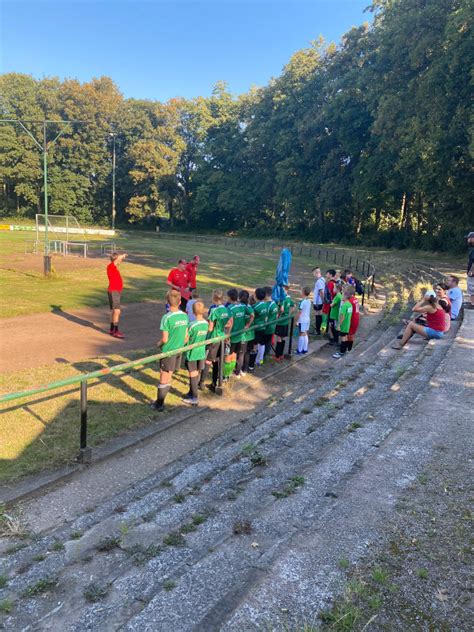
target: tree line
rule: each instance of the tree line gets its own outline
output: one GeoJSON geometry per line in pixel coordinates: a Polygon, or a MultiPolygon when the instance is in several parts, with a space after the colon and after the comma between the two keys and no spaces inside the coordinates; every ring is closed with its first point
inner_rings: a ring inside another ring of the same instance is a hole
{"type": "MultiPolygon", "coordinates": [[[[216,84],[211,97],[175,98],[165,102],[124,98],[111,79],[104,77],[85,83],[11,73],[0,76],[0,118],[85,120],[69,126],[49,151],[49,212],[74,215],[82,222],[108,223],[110,219],[113,137],[116,145],[116,194],[118,222],[144,223],[161,218],[175,228],[278,234],[373,245],[451,250],[461,249],[463,233],[473,228],[473,119],[470,106],[473,52],[473,4],[468,0],[376,0],[371,4],[372,22],[350,30],[337,45],[317,40],[293,55],[279,77],[238,97],[230,93],[224,81],[216,84]]],[[[31,217],[42,211],[42,161],[34,142],[19,125],[0,124],[1,214],[31,217]]],[[[43,132],[37,123],[28,124],[37,137],[43,132]]],[[[61,130],[50,128],[51,137],[61,130]]]]}

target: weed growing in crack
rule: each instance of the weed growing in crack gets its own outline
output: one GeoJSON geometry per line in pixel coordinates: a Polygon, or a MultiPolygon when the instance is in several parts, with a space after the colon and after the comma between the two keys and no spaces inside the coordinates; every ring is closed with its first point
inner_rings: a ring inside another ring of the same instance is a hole
{"type": "Polygon", "coordinates": [[[187,543],[182,533],[177,531],[173,531],[175,532],[171,532],[164,537],[163,542],[166,546],[183,546],[187,543]]]}
{"type": "Polygon", "coordinates": [[[126,511],[126,507],[123,505],[117,505],[114,509],[114,513],[125,513],[126,511]]]}
{"type": "Polygon", "coordinates": [[[181,526],[180,529],[181,533],[185,534],[196,531],[197,530],[197,526],[191,522],[190,523],[186,523],[181,526]]]}
{"type": "Polygon", "coordinates": [[[428,577],[428,570],[424,568],[418,568],[416,572],[417,576],[421,579],[427,579],[428,577]]]}
{"type": "Polygon", "coordinates": [[[301,412],[302,412],[303,415],[307,415],[312,413],[312,410],[309,408],[303,408],[301,412]]]}
{"type": "Polygon", "coordinates": [[[248,442],[242,446],[242,450],[241,451],[242,455],[246,456],[250,456],[255,449],[256,449],[256,445],[254,443],[248,442]]]}
{"type": "Polygon", "coordinates": [[[173,497],[174,502],[178,504],[181,504],[185,502],[185,495],[181,493],[176,493],[173,497]]]}
{"type": "Polygon", "coordinates": [[[207,519],[207,517],[205,514],[201,514],[197,513],[195,515],[194,513],[191,519],[193,524],[197,526],[204,523],[207,519]]]}
{"type": "Polygon", "coordinates": [[[127,553],[131,558],[134,564],[138,566],[142,566],[150,560],[158,556],[162,551],[162,547],[152,544],[146,547],[138,544],[127,550],[127,553]]]}
{"type": "Polygon", "coordinates": [[[8,583],[8,578],[7,576],[2,574],[1,576],[0,574],[0,589],[4,588],[8,583]]]}
{"type": "Polygon", "coordinates": [[[65,547],[63,543],[61,541],[57,540],[56,540],[51,547],[51,550],[56,552],[63,551],[65,547]]]}
{"type": "Polygon", "coordinates": [[[83,594],[86,601],[93,603],[100,601],[106,597],[108,593],[109,589],[107,586],[99,585],[95,583],[91,583],[86,587],[84,589],[83,594]]]}
{"type": "Polygon", "coordinates": [[[346,569],[348,568],[350,564],[348,559],[344,558],[343,558],[339,560],[338,565],[341,569],[346,569]]]}
{"type": "Polygon", "coordinates": [[[56,587],[58,583],[58,579],[54,577],[46,577],[39,580],[34,584],[25,589],[21,596],[28,597],[34,597],[44,593],[50,591],[56,587]]]}
{"type": "Polygon", "coordinates": [[[129,527],[127,523],[123,522],[124,523],[120,523],[119,528],[121,536],[123,539],[129,532],[129,527]]]}
{"type": "Polygon", "coordinates": [[[76,532],[72,532],[70,536],[71,539],[76,540],[80,539],[82,536],[83,535],[81,531],[74,531],[76,532]]]}
{"type": "Polygon", "coordinates": [[[387,583],[389,576],[388,572],[381,568],[376,568],[372,573],[372,577],[373,581],[379,584],[383,585],[387,583]]]}
{"type": "Polygon", "coordinates": [[[176,582],[170,579],[169,580],[165,580],[163,583],[163,589],[168,592],[173,590],[176,586],[176,582]]]}
{"type": "Polygon", "coordinates": [[[362,427],[362,425],[358,422],[354,422],[349,426],[347,428],[347,432],[351,433],[362,427]]]}
{"type": "Polygon", "coordinates": [[[116,548],[119,548],[120,544],[120,538],[117,536],[108,536],[104,538],[97,544],[96,549],[101,552],[108,552],[116,548]]]}
{"type": "Polygon", "coordinates": [[[33,561],[38,562],[44,561],[46,559],[46,555],[44,554],[38,554],[33,557],[33,561]]]}
{"type": "Polygon", "coordinates": [[[5,599],[5,600],[0,601],[0,613],[5,614],[9,614],[12,610],[13,606],[13,602],[9,599],[5,599]]]}
{"type": "Polygon", "coordinates": [[[287,497],[295,493],[298,487],[302,486],[305,481],[304,477],[300,476],[294,476],[289,479],[281,489],[273,491],[272,494],[276,499],[282,499],[287,497]]]}

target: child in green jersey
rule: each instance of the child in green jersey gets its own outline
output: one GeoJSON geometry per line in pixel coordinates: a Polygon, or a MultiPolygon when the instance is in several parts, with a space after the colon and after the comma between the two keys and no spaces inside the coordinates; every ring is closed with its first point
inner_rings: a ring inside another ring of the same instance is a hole
{"type": "MultiPolygon", "coordinates": [[[[186,367],[189,373],[190,387],[190,391],[187,397],[183,399],[184,403],[194,406],[198,406],[198,390],[199,374],[204,368],[207,349],[205,345],[186,351],[186,367]]],[[[187,344],[191,345],[205,341],[207,337],[209,327],[208,323],[204,318],[204,305],[202,301],[197,300],[193,303],[192,308],[195,320],[189,324],[187,344]]]]}
{"type": "Polygon", "coordinates": [[[263,365],[263,360],[265,351],[265,347],[269,338],[266,334],[266,329],[268,317],[269,304],[266,300],[266,292],[264,288],[257,288],[255,294],[257,301],[256,305],[254,307],[254,315],[255,313],[254,324],[256,326],[255,335],[255,340],[257,344],[257,353],[255,361],[255,366],[259,366],[263,365]]]}
{"type": "MultiPolygon", "coordinates": [[[[211,309],[208,317],[209,325],[208,339],[224,335],[229,332],[232,327],[232,319],[227,309],[223,304],[224,298],[224,294],[222,290],[215,290],[212,297],[214,305],[211,309]]],[[[208,386],[214,393],[218,382],[221,341],[209,344],[205,365],[202,371],[199,386],[202,390],[212,364],[212,384],[208,386]]]]}
{"type": "Polygon", "coordinates": [[[230,289],[227,293],[230,302],[227,308],[232,319],[232,328],[230,334],[230,353],[227,360],[232,364],[232,368],[235,369],[235,375],[240,378],[246,344],[246,331],[253,321],[253,310],[247,304],[241,301],[237,289],[230,289]]]}
{"type": "Polygon", "coordinates": [[[266,293],[266,302],[268,302],[268,310],[267,325],[265,330],[265,334],[267,339],[265,347],[265,355],[269,354],[271,350],[272,346],[273,338],[274,337],[277,324],[276,320],[277,321],[279,310],[277,303],[272,298],[272,287],[268,286],[265,286],[264,289],[266,293]]]}
{"type": "Polygon", "coordinates": [[[352,316],[353,308],[352,302],[349,300],[352,296],[352,291],[351,286],[346,286],[343,291],[343,300],[342,300],[339,312],[339,323],[338,327],[341,340],[340,347],[340,351],[332,355],[335,358],[340,358],[344,356],[348,348],[348,339],[352,316]]]}
{"type": "Polygon", "coordinates": [[[342,301],[343,283],[339,280],[335,285],[335,289],[336,293],[332,301],[330,306],[329,321],[329,327],[328,332],[330,331],[332,334],[332,338],[330,335],[330,344],[338,344],[339,331],[338,330],[339,313],[340,307],[342,301]]]}
{"type": "MultiPolygon", "coordinates": [[[[179,309],[181,298],[181,293],[175,290],[170,290],[167,294],[167,301],[170,306],[169,312],[165,314],[162,318],[160,326],[161,333],[161,339],[158,344],[162,352],[169,352],[184,346],[187,334],[188,322],[188,316],[179,309]]],[[[177,354],[161,359],[160,364],[160,382],[158,386],[157,397],[156,401],[151,406],[154,411],[163,411],[165,399],[169,391],[172,377],[175,370],[179,369],[181,361],[181,355],[177,354]]]]}
{"type": "Polygon", "coordinates": [[[275,333],[277,337],[277,341],[275,351],[275,360],[280,362],[283,360],[285,343],[285,339],[287,338],[289,331],[289,321],[290,317],[289,315],[291,310],[294,305],[294,301],[289,294],[289,286],[283,286],[286,293],[285,298],[279,303],[279,314],[278,323],[276,327],[275,333]]]}
{"type": "Polygon", "coordinates": [[[240,300],[246,304],[251,308],[253,316],[252,329],[249,329],[246,335],[246,347],[241,374],[245,375],[248,372],[253,373],[255,364],[255,361],[257,353],[255,349],[255,330],[253,326],[255,326],[255,317],[254,308],[257,302],[254,294],[250,295],[246,290],[242,290],[239,295],[240,300]]]}

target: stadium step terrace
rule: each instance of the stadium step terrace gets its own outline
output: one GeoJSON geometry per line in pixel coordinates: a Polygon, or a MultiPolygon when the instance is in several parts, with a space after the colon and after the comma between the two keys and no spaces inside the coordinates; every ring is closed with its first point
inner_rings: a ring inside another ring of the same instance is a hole
{"type": "MultiPolygon", "coordinates": [[[[162,630],[168,632],[191,630],[284,630],[312,620],[340,590],[343,574],[338,561],[344,557],[352,563],[366,554],[368,543],[375,540],[398,497],[423,467],[442,431],[441,426],[411,415],[420,408],[419,395],[424,392],[423,402],[430,398],[430,380],[440,378],[449,353],[460,353],[455,327],[443,340],[433,343],[413,342],[401,353],[390,348],[399,327],[393,320],[404,304],[392,303],[391,312],[369,338],[344,359],[322,368],[317,353],[297,363],[299,380],[282,383],[281,396],[243,422],[235,425],[126,490],[113,494],[97,506],[63,524],[37,530],[30,539],[18,540],[9,551],[4,541],[0,574],[8,578],[0,593],[0,603],[11,601],[11,612],[4,615],[5,629],[118,630],[162,630]]],[[[473,319],[463,324],[463,339],[472,345],[473,319]]],[[[24,504],[24,519],[43,502],[39,499],[24,504]]],[[[407,276],[396,281],[404,287],[407,276]]]]}

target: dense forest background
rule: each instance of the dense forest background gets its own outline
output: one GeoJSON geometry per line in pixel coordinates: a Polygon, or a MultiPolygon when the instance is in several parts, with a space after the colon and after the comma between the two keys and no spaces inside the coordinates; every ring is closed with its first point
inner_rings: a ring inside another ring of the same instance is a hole
{"type": "MultiPolygon", "coordinates": [[[[88,123],[71,125],[49,152],[50,213],[75,215],[81,222],[110,224],[112,163],[112,137],[115,133],[116,159],[117,222],[154,223],[156,217],[165,218],[173,228],[295,235],[306,239],[398,247],[410,246],[445,250],[462,248],[465,231],[474,229],[473,142],[474,121],[471,110],[473,46],[471,0],[375,0],[370,8],[374,21],[349,31],[338,46],[318,40],[293,55],[279,77],[236,98],[220,81],[209,98],[173,99],[165,103],[124,98],[111,79],[104,77],[82,84],[75,80],[41,79],[14,73],[0,76],[0,118],[51,119],[81,119],[88,123]]],[[[42,210],[42,158],[30,137],[18,125],[2,124],[0,128],[0,212],[5,216],[33,217],[42,210]]],[[[41,138],[41,126],[29,124],[35,134],[41,138]]],[[[61,129],[50,128],[51,139],[61,129]]]]}

